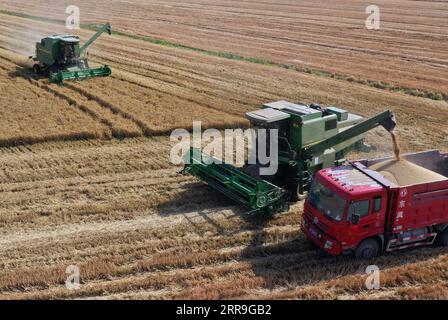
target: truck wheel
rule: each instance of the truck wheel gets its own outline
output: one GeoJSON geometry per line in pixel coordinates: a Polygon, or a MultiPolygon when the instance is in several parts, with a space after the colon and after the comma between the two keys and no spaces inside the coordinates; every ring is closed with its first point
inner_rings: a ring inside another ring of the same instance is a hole
{"type": "Polygon", "coordinates": [[[41,67],[37,64],[36,63],[33,67],[33,70],[34,74],[39,75],[41,74],[41,67]]]}
{"type": "Polygon", "coordinates": [[[359,245],[354,254],[356,258],[361,259],[371,259],[379,255],[380,253],[380,246],[377,240],[375,239],[366,239],[359,245]]]}
{"type": "Polygon", "coordinates": [[[439,235],[439,244],[443,247],[448,247],[448,228],[447,228],[440,234],[439,235]]]}

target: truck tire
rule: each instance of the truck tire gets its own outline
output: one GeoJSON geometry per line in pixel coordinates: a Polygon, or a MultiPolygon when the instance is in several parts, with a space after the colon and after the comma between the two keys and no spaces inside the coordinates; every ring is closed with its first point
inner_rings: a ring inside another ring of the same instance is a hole
{"type": "Polygon", "coordinates": [[[438,235],[439,239],[438,243],[443,247],[448,247],[448,228],[446,228],[443,232],[438,235]]]}
{"type": "Polygon", "coordinates": [[[380,253],[380,245],[378,241],[375,239],[371,238],[363,241],[361,243],[357,248],[354,253],[355,258],[362,259],[371,259],[378,256],[380,253]]]}

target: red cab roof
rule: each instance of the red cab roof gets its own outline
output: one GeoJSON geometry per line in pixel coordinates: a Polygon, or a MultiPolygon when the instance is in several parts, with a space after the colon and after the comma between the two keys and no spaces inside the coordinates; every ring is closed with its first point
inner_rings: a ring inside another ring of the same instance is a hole
{"type": "Polygon", "coordinates": [[[329,168],[320,171],[318,175],[340,190],[348,196],[358,196],[367,193],[376,192],[382,190],[382,185],[377,182],[369,176],[358,170],[351,165],[342,166],[329,168]]]}

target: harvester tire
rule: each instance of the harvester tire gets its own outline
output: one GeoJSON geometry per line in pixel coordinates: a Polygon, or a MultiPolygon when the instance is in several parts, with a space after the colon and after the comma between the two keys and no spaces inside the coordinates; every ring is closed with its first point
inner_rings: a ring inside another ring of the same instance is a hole
{"type": "Polygon", "coordinates": [[[301,194],[300,192],[300,188],[297,184],[297,186],[291,187],[289,191],[290,195],[289,197],[291,202],[297,202],[302,201],[306,199],[306,194],[301,194]]]}
{"type": "Polygon", "coordinates": [[[37,64],[36,63],[33,67],[33,73],[37,75],[40,75],[42,70],[41,71],[41,67],[37,64]]]}
{"type": "Polygon", "coordinates": [[[361,243],[357,248],[354,253],[355,258],[362,259],[371,259],[377,257],[380,253],[380,245],[378,241],[375,239],[371,238],[363,241],[361,243]]]}

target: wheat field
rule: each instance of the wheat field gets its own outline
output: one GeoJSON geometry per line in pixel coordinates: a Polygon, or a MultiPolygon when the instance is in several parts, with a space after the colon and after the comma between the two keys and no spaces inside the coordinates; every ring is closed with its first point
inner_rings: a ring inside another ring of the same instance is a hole
{"type": "MultiPolygon", "coordinates": [[[[441,248],[427,248],[390,254],[368,261],[359,261],[346,257],[330,258],[311,245],[300,230],[303,203],[294,204],[289,212],[269,218],[247,216],[244,209],[191,177],[178,174],[182,167],[170,163],[171,131],[177,128],[191,129],[193,121],[202,121],[203,128],[246,128],[249,124],[243,115],[269,101],[282,100],[338,106],[364,116],[371,116],[386,109],[394,111],[399,124],[397,131],[404,152],[438,149],[448,152],[448,105],[447,101],[414,96],[402,91],[396,92],[334,77],[326,77],[289,68],[211,55],[202,51],[164,45],[125,35],[104,36],[90,49],[90,59],[95,64],[109,64],[114,72],[111,77],[56,85],[31,73],[27,57],[33,53],[34,42],[44,35],[67,32],[59,23],[17,15],[21,13],[38,15],[33,4],[24,4],[20,1],[0,0],[0,23],[0,299],[448,299],[448,252],[441,248]],[[381,290],[367,290],[365,268],[373,263],[381,268],[381,290]],[[81,281],[80,290],[68,290],[65,284],[66,268],[71,265],[79,266],[81,281]]],[[[446,80],[442,79],[447,56],[436,50],[433,57],[440,66],[440,73],[429,79],[429,73],[412,79],[403,77],[400,85],[443,92],[446,80]]],[[[380,128],[369,133],[367,142],[377,148],[370,154],[352,154],[351,158],[393,155],[389,134],[380,128]]],[[[142,25],[132,31],[129,22],[118,20],[117,30],[141,34],[142,25]]],[[[218,50],[221,37],[196,44],[218,50]]],[[[244,54],[254,53],[248,44],[234,47],[244,54]]],[[[83,41],[94,33],[84,28],[77,32],[83,41]]],[[[345,67],[356,63],[348,61],[336,71],[350,75],[345,67]]],[[[216,13],[204,10],[201,19],[212,19],[216,13]]],[[[162,36],[173,41],[175,32],[167,29],[162,36]]],[[[250,1],[242,1],[238,11],[252,5],[260,6],[250,1]]],[[[254,32],[243,36],[254,39],[253,45],[261,40],[254,32]]],[[[429,58],[425,55],[417,67],[424,69],[429,58]]],[[[330,60],[320,66],[333,73],[330,60]]],[[[445,4],[431,2],[434,12],[445,4]]],[[[247,16],[240,27],[254,22],[247,16]]],[[[425,27],[415,26],[417,32],[429,32],[425,27]]],[[[432,37],[443,35],[428,35],[428,42],[435,46],[432,37]]],[[[277,43],[270,53],[280,49],[282,43],[277,43]]],[[[343,35],[345,29],[335,23],[339,30],[343,35]]],[[[415,48],[413,54],[419,56],[422,52],[415,48]]],[[[406,75],[411,65],[400,71],[406,75]]],[[[308,15],[322,9],[314,8],[308,15]]],[[[348,1],[338,1],[342,7],[348,1]]],[[[323,30],[314,30],[323,36],[323,30]]]]}
{"type": "MultiPolygon", "coordinates": [[[[192,0],[185,3],[173,0],[150,1],[138,0],[129,5],[126,1],[99,1],[79,0],[75,3],[82,9],[83,21],[94,24],[110,18],[118,30],[134,35],[140,35],[163,39],[174,43],[217,52],[226,52],[236,55],[287,64],[301,68],[322,70],[349,76],[353,79],[388,83],[398,87],[414,88],[448,94],[448,67],[446,57],[448,46],[447,35],[448,27],[446,23],[448,8],[447,1],[378,0],[373,3],[367,0],[344,0],[324,1],[302,0],[261,1],[215,0],[208,1],[192,0]],[[381,28],[373,32],[365,28],[366,6],[376,4],[380,9],[381,28]]],[[[68,0],[49,1],[1,0],[0,3],[5,10],[56,19],[66,19],[64,7],[74,4],[68,0]]]]}

